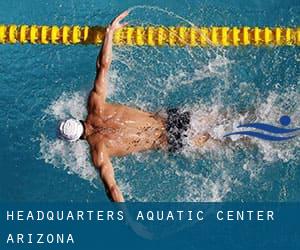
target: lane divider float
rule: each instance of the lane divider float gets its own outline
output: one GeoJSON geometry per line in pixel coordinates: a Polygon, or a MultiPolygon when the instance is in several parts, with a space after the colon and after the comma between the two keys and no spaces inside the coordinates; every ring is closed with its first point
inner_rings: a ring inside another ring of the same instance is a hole
{"type": "MultiPolygon", "coordinates": [[[[173,26],[149,26],[147,27],[139,26],[133,27],[126,27],[115,32],[114,37],[114,44],[118,45],[139,46],[184,46],[197,47],[212,46],[245,46],[249,45],[256,46],[300,46],[300,27],[206,27],[187,27],[181,26],[177,27],[173,26]]],[[[102,44],[104,37],[106,28],[98,26],[55,26],[19,25],[0,25],[0,44],[15,44],[17,43],[24,44],[28,43],[33,44],[62,44],[67,45],[86,44],[102,44]]]]}

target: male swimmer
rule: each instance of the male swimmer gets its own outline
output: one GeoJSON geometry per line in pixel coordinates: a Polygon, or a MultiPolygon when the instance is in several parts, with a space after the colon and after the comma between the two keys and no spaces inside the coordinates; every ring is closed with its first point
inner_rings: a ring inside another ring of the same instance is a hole
{"type": "MultiPolygon", "coordinates": [[[[147,112],[141,110],[118,104],[106,102],[107,90],[107,78],[112,59],[112,45],[114,32],[118,29],[125,27],[128,23],[120,23],[130,12],[125,11],[113,20],[107,28],[102,48],[97,58],[96,65],[96,74],[94,86],[89,95],[88,102],[88,114],[85,121],[81,121],[73,118],[62,121],[59,125],[59,137],[70,142],[74,142],[80,139],[87,140],[90,146],[93,164],[98,171],[105,186],[108,197],[113,201],[120,202],[124,201],[123,195],[117,185],[114,175],[114,170],[110,160],[111,157],[118,157],[141,151],[156,149],[167,150],[171,152],[176,152],[182,149],[185,133],[190,127],[190,112],[182,112],[178,109],[168,109],[166,119],[156,114],[147,112]]],[[[197,135],[193,141],[196,146],[201,146],[210,138],[207,132],[206,134],[197,135]]]]}

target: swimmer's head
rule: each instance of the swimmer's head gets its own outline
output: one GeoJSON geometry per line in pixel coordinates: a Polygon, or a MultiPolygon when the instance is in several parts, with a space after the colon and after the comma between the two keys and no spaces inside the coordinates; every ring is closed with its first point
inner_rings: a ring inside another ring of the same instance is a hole
{"type": "Polygon", "coordinates": [[[84,132],[84,126],[82,122],[76,119],[70,118],[71,119],[64,120],[59,123],[58,130],[58,135],[61,139],[72,142],[76,141],[80,139],[84,132]]]}

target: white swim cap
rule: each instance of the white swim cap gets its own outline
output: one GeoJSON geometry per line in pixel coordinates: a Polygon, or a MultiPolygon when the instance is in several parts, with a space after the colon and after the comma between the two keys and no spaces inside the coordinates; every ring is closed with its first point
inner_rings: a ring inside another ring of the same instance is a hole
{"type": "Polygon", "coordinates": [[[79,120],[71,118],[60,122],[59,127],[59,137],[65,140],[73,142],[78,140],[80,138],[84,131],[84,129],[83,125],[79,120]]]}

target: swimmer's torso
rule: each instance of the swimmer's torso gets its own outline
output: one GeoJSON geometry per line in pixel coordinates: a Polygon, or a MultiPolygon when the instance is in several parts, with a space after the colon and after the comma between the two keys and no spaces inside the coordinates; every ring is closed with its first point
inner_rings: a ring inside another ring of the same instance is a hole
{"type": "Polygon", "coordinates": [[[91,133],[86,137],[92,149],[97,143],[104,143],[110,156],[121,156],[136,152],[152,149],[164,147],[166,146],[166,138],[165,123],[163,119],[153,114],[122,105],[105,103],[101,105],[93,100],[94,98],[90,95],[89,105],[88,109],[89,113],[87,117],[86,122],[91,128],[92,126],[91,133]]]}

